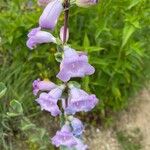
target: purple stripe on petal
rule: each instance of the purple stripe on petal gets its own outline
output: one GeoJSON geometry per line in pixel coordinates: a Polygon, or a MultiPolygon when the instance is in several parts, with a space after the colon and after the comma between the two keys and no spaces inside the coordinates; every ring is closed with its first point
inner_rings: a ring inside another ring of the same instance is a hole
{"type": "MultiPolygon", "coordinates": [[[[64,26],[62,26],[60,30],[60,38],[63,43],[64,40],[64,26]]],[[[69,38],[69,29],[67,28],[66,41],[64,42],[67,42],[69,38]]]]}

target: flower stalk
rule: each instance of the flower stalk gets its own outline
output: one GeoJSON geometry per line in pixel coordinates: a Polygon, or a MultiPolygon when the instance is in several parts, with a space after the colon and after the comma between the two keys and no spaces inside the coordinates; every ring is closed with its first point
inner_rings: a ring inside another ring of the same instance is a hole
{"type": "Polygon", "coordinates": [[[64,0],[64,29],[63,40],[63,44],[67,43],[66,42],[67,34],[68,23],[69,15],[69,6],[70,4],[69,0],[64,0]]]}

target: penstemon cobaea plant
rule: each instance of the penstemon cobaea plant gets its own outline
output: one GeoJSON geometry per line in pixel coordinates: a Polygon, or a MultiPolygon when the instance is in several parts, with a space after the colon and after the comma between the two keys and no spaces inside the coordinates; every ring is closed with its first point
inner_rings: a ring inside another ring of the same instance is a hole
{"type": "MultiPolygon", "coordinates": [[[[60,63],[60,70],[58,74],[57,73],[57,78],[62,81],[62,85],[57,85],[52,82],[48,80],[42,80],[38,79],[33,82],[33,92],[36,97],[38,95],[36,102],[40,105],[41,109],[50,112],[52,116],[57,117],[55,116],[60,116],[61,120],[61,130],[57,131],[55,136],[51,139],[53,144],[61,149],[78,150],[86,150],[88,146],[83,144],[82,138],[82,134],[84,130],[83,123],[78,119],[73,116],[78,112],[87,112],[93,109],[98,102],[98,100],[94,94],[89,94],[80,88],[76,82],[70,81],[69,83],[70,78],[80,77],[82,78],[87,75],[92,75],[95,71],[94,67],[88,63],[88,57],[86,53],[77,51],[67,45],[67,41],[69,38],[69,30],[67,26],[68,21],[69,11],[72,5],[76,4],[77,6],[84,7],[88,7],[92,5],[97,4],[97,0],[75,0],[71,1],[67,0],[38,0],[38,4],[43,7],[45,7],[43,12],[39,20],[39,27],[32,29],[28,35],[27,46],[31,49],[35,48],[39,44],[48,43],[53,42],[54,43],[63,50],[62,57],[61,61],[57,59],[60,63]],[[64,24],[60,30],[60,39],[55,38],[50,32],[43,30],[44,29],[50,30],[54,30],[60,15],[64,10],[64,24]],[[61,102],[61,106],[57,104],[61,102]]],[[[58,52],[55,56],[57,57],[58,52]]]]}

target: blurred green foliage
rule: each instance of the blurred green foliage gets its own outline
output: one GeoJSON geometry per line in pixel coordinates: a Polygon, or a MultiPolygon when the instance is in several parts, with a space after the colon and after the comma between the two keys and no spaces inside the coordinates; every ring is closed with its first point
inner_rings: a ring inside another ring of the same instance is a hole
{"type": "MultiPolygon", "coordinates": [[[[121,1],[115,0],[107,0],[109,1],[102,0],[98,5],[87,9],[75,7],[70,10],[70,19],[69,23],[70,29],[70,38],[69,43],[78,50],[84,50],[88,52],[90,60],[90,63],[96,67],[96,72],[94,76],[87,77],[82,80],[82,86],[88,91],[94,92],[101,99],[101,103],[95,110],[99,112],[109,110],[114,111],[119,110],[127,104],[127,100],[129,96],[139,85],[139,81],[145,79],[144,70],[145,60],[149,60],[148,46],[149,40],[148,36],[150,31],[148,27],[149,23],[148,14],[148,1],[144,0],[125,0],[121,1]]],[[[56,80],[55,76],[58,71],[58,64],[55,59],[54,56],[56,49],[55,45],[43,45],[32,51],[26,47],[27,34],[30,29],[38,26],[38,19],[42,11],[42,9],[38,7],[35,1],[13,0],[15,1],[4,1],[1,3],[0,26],[1,29],[0,34],[1,39],[0,48],[0,55],[1,59],[0,66],[0,80],[4,82],[8,88],[7,98],[14,98],[19,99],[22,101],[26,111],[33,111],[35,108],[33,101],[31,86],[32,81],[38,77],[49,78],[53,81],[56,80]]],[[[63,15],[62,15],[54,33],[56,37],[59,33],[59,29],[63,22],[63,15]]]]}
{"type": "MultiPolygon", "coordinates": [[[[70,38],[68,43],[78,50],[86,51],[89,55],[90,62],[96,69],[96,73],[89,77],[82,79],[81,85],[85,90],[96,94],[100,100],[100,103],[94,111],[98,115],[103,118],[127,106],[128,102],[128,97],[136,91],[143,84],[145,80],[149,78],[150,71],[149,70],[149,55],[150,57],[149,46],[150,41],[149,37],[150,33],[149,25],[150,21],[148,16],[149,14],[149,0],[101,0],[98,5],[85,9],[86,8],[73,7],[70,11],[70,18],[69,22],[70,32],[70,38]]],[[[38,20],[41,13],[42,9],[38,7],[35,0],[1,0],[0,7],[0,81],[3,81],[7,87],[7,93],[5,97],[5,101],[0,102],[4,104],[0,106],[0,112],[7,112],[9,100],[14,98],[19,99],[23,106],[24,113],[28,115],[31,113],[35,113],[39,111],[39,107],[34,102],[34,98],[32,94],[32,81],[38,77],[47,78],[55,82],[59,82],[55,77],[58,72],[58,64],[54,56],[56,49],[55,45],[51,44],[38,46],[35,50],[31,51],[26,46],[27,34],[30,29],[38,26],[38,20]]],[[[59,30],[63,22],[63,15],[62,15],[56,29],[53,33],[56,37],[59,35],[59,30]]]]}
{"type": "MultiPolygon", "coordinates": [[[[0,149],[5,150],[10,150],[17,149],[15,150],[23,149],[38,150],[36,149],[42,150],[49,149],[53,150],[53,146],[50,144],[49,139],[49,135],[46,130],[46,129],[38,127],[34,123],[33,124],[29,118],[29,116],[27,117],[25,116],[24,111],[22,105],[22,103],[16,100],[11,100],[7,107],[7,112],[1,110],[0,108],[1,113],[0,114],[0,138],[1,136],[0,143],[0,149]]],[[[4,96],[7,90],[6,86],[1,82],[0,83],[0,96],[4,96]]],[[[0,97],[1,100],[3,98],[1,97],[0,97]]]]}

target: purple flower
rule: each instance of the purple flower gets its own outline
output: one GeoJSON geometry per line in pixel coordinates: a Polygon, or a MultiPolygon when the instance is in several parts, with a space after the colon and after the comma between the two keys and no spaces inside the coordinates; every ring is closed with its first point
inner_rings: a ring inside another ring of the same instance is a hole
{"type": "Polygon", "coordinates": [[[62,94],[62,89],[60,87],[56,87],[56,88],[51,90],[48,94],[46,93],[41,93],[38,99],[36,100],[39,105],[40,103],[41,109],[41,110],[45,110],[51,113],[52,116],[56,116],[62,113],[60,112],[62,111],[60,111],[58,106],[57,103],[60,98],[62,94]]]}
{"type": "Polygon", "coordinates": [[[43,6],[43,7],[47,5],[48,3],[52,1],[53,0],[38,0],[38,4],[39,6],[43,6]]]}
{"type": "Polygon", "coordinates": [[[69,125],[65,124],[60,131],[57,131],[56,134],[52,139],[52,144],[53,144],[57,147],[61,146],[65,146],[70,148],[76,145],[77,144],[76,140],[71,131],[71,129],[69,125]]]}
{"type": "Polygon", "coordinates": [[[70,94],[68,100],[68,106],[65,111],[66,111],[67,114],[76,114],[74,113],[82,111],[86,112],[92,110],[98,102],[98,100],[94,94],[88,95],[90,94],[88,94],[84,91],[80,89],[73,87],[72,89],[71,87],[70,94]]]}
{"type": "Polygon", "coordinates": [[[98,0],[76,0],[76,5],[80,7],[88,7],[94,5],[98,3],[98,0]]]}
{"type": "Polygon", "coordinates": [[[85,145],[84,144],[80,139],[76,138],[77,145],[70,149],[71,150],[87,150],[89,148],[87,147],[89,146],[85,145]]]}
{"type": "Polygon", "coordinates": [[[61,63],[60,67],[60,71],[57,75],[58,78],[63,81],[66,82],[70,80],[70,78],[75,77],[84,77],[86,75],[90,75],[94,73],[95,71],[94,67],[89,64],[88,61],[88,57],[84,54],[80,52],[80,53],[77,52],[73,49],[69,47],[65,46],[64,49],[64,57],[61,63]]]}
{"type": "Polygon", "coordinates": [[[53,30],[57,22],[58,18],[60,15],[63,9],[63,8],[62,4],[60,0],[54,0],[50,2],[45,8],[39,20],[39,23],[40,27],[49,29],[53,30]]]}
{"type": "MultiPolygon", "coordinates": [[[[62,26],[60,30],[60,37],[61,41],[64,41],[64,26],[62,26]]],[[[67,42],[69,38],[69,29],[67,28],[66,41],[64,42],[67,42]]]]}
{"type": "Polygon", "coordinates": [[[35,96],[37,95],[39,91],[49,91],[56,87],[56,85],[52,82],[48,80],[44,80],[42,81],[39,79],[38,79],[34,81],[33,84],[33,92],[35,96]]]}
{"type": "Polygon", "coordinates": [[[56,43],[56,38],[50,33],[45,31],[41,31],[41,27],[36,28],[32,29],[28,35],[28,40],[26,44],[28,48],[29,47],[31,49],[35,48],[38,44],[46,43],[50,43],[51,42],[56,43]]]}
{"type": "Polygon", "coordinates": [[[73,118],[71,121],[71,125],[73,129],[73,131],[72,131],[75,136],[79,136],[83,133],[84,127],[81,121],[77,118],[73,118]]]}

